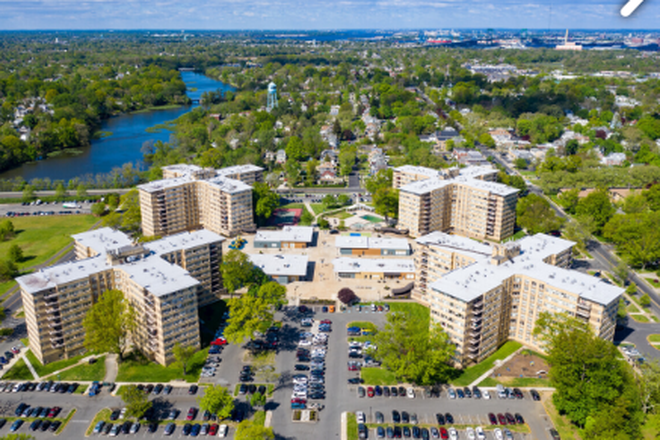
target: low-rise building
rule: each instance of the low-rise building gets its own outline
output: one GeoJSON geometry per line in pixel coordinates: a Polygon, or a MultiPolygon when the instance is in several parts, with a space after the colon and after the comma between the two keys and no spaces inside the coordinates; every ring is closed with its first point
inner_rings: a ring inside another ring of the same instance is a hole
{"type": "Polygon", "coordinates": [[[573,243],[556,237],[539,234],[504,244],[486,244],[437,232],[418,239],[416,258],[419,276],[412,297],[431,308],[431,320],[441,325],[456,346],[454,358],[457,364],[464,366],[482,361],[507,340],[512,339],[540,351],[545,350],[542,341],[531,334],[541,312],[566,313],[590,324],[598,336],[611,341],[614,335],[618,305],[623,289],[586,274],[569,269],[571,261],[573,243]]]}
{"type": "Polygon", "coordinates": [[[285,285],[292,282],[299,281],[306,281],[308,276],[308,257],[304,255],[289,255],[253,254],[248,255],[253,264],[260,269],[273,280],[281,284],[285,285]]]}
{"type": "Polygon", "coordinates": [[[254,248],[306,248],[310,246],[314,239],[314,228],[307,226],[286,226],[279,230],[258,230],[254,238],[254,248]]]}
{"type": "Polygon", "coordinates": [[[188,232],[141,245],[132,245],[127,237],[121,237],[108,227],[75,235],[77,260],[43,269],[17,279],[21,292],[31,350],[40,361],[45,364],[79,355],[86,351],[84,345],[85,331],[82,323],[88,311],[108,289],[120,290],[135,311],[136,326],[130,336],[132,344],[149,358],[165,366],[174,361],[173,348],[176,343],[196,348],[200,347],[198,307],[216,301],[222,290],[219,268],[220,264],[223,238],[209,231],[188,232]]]}
{"type": "Polygon", "coordinates": [[[336,236],[335,245],[340,255],[369,256],[407,256],[411,254],[411,249],[407,240],[402,238],[377,238],[365,236],[347,236],[336,236]]]}
{"type": "Polygon", "coordinates": [[[416,275],[414,262],[409,259],[379,259],[357,258],[340,257],[333,260],[334,272],[338,278],[380,280],[391,280],[395,279],[404,280],[414,280],[416,275]]]}

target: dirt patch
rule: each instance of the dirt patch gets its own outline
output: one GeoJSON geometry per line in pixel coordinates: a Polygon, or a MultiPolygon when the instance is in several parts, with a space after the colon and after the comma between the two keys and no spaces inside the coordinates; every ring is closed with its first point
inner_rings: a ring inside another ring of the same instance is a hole
{"type": "Polygon", "coordinates": [[[508,378],[533,378],[548,379],[547,373],[550,367],[548,363],[541,357],[531,352],[522,351],[514,356],[512,359],[495,370],[493,376],[501,380],[508,378]]]}

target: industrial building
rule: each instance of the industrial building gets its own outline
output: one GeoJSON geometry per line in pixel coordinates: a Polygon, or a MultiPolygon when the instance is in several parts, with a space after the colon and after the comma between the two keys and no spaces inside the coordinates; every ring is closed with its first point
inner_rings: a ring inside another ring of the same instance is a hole
{"type": "Polygon", "coordinates": [[[45,364],[83,354],[85,332],[82,323],[87,312],[103,293],[112,289],[121,290],[135,311],[137,325],[131,336],[131,343],[149,358],[163,365],[174,362],[172,349],[176,343],[200,348],[198,307],[216,301],[221,293],[220,265],[223,237],[209,231],[187,232],[140,245],[132,244],[127,236],[107,228],[74,235],[77,260],[43,269],[18,278],[25,314],[30,348],[41,363],[45,364]]]}
{"type": "Polygon", "coordinates": [[[307,248],[313,243],[314,237],[314,228],[310,226],[286,226],[279,230],[258,230],[254,238],[254,248],[307,248]]]}
{"type": "Polygon", "coordinates": [[[492,182],[498,171],[483,167],[471,167],[459,169],[435,170],[422,167],[406,167],[395,168],[393,186],[399,189],[399,229],[408,229],[410,235],[414,237],[422,236],[435,231],[442,231],[473,238],[500,241],[512,235],[514,230],[518,189],[492,182]]]}
{"type": "Polygon", "coordinates": [[[412,260],[396,259],[377,259],[341,257],[333,260],[334,271],[338,278],[364,279],[375,280],[392,280],[396,279],[413,281],[416,275],[414,262],[412,260]]]}
{"type": "Polygon", "coordinates": [[[274,281],[284,285],[297,281],[306,281],[308,272],[308,256],[296,255],[249,254],[248,257],[255,266],[259,268],[274,281]]]}
{"type": "Polygon", "coordinates": [[[143,234],[147,236],[165,236],[188,230],[204,229],[227,236],[254,229],[252,202],[252,184],[262,180],[262,168],[252,165],[240,165],[217,170],[184,164],[163,167],[163,179],[138,186],[142,219],[143,234]]]}
{"type": "Polygon", "coordinates": [[[540,312],[567,313],[589,323],[597,335],[606,340],[613,340],[618,306],[623,289],[606,283],[595,277],[569,269],[573,243],[556,237],[540,234],[504,244],[489,244],[438,232],[417,239],[416,263],[419,274],[412,297],[430,308],[432,321],[441,325],[456,346],[455,363],[464,366],[483,361],[508,339],[515,340],[540,351],[544,350],[542,341],[531,335],[540,312]]]}
{"type": "Polygon", "coordinates": [[[348,235],[346,236],[336,236],[335,245],[340,255],[365,256],[407,256],[411,254],[411,249],[407,240],[399,238],[376,238],[365,236],[361,236],[348,235]]]}

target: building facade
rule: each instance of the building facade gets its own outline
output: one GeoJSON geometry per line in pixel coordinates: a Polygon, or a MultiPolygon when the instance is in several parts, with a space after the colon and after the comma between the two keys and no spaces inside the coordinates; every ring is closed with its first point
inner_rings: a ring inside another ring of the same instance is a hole
{"type": "Polygon", "coordinates": [[[279,230],[258,230],[254,238],[254,248],[307,248],[312,244],[314,237],[314,228],[306,226],[286,226],[279,230]]]}
{"type": "Polygon", "coordinates": [[[591,325],[597,335],[606,340],[613,340],[618,306],[623,289],[606,283],[597,278],[570,269],[573,242],[541,234],[505,244],[486,245],[466,238],[436,232],[417,240],[416,262],[418,269],[418,280],[412,297],[430,308],[432,321],[440,324],[456,346],[454,361],[463,366],[483,361],[507,340],[512,339],[540,351],[544,350],[543,343],[532,334],[537,319],[542,312],[565,313],[583,320],[591,325]]]}
{"type": "Polygon", "coordinates": [[[253,264],[260,269],[274,281],[284,285],[298,281],[306,281],[308,274],[308,257],[305,255],[294,255],[280,254],[276,255],[268,254],[249,254],[248,257],[253,264]]]}
{"type": "Polygon", "coordinates": [[[254,229],[252,205],[252,190],[251,185],[262,180],[262,168],[251,165],[243,165],[216,170],[198,167],[193,165],[180,164],[162,168],[164,179],[138,186],[142,217],[142,229],[145,236],[166,236],[181,232],[205,228],[216,233],[229,236],[254,229]]]}
{"type": "Polygon", "coordinates": [[[515,223],[515,212],[518,190],[492,181],[498,173],[492,169],[481,167],[470,167],[462,169],[449,169],[445,175],[439,171],[427,169],[426,175],[422,173],[425,167],[401,167],[395,170],[393,186],[399,189],[399,228],[408,229],[410,236],[417,237],[436,231],[448,232],[478,239],[485,239],[499,241],[513,235],[515,223]],[[427,178],[423,176],[435,176],[427,178]]]}
{"type": "Polygon", "coordinates": [[[25,311],[30,348],[40,361],[45,364],[79,355],[85,352],[84,342],[85,332],[82,323],[88,311],[106,290],[120,290],[135,311],[136,326],[131,335],[131,343],[149,358],[163,365],[174,362],[172,349],[176,343],[200,348],[198,307],[216,301],[221,291],[219,268],[223,238],[209,231],[185,233],[141,245],[131,245],[129,239],[106,227],[74,236],[77,261],[54,266],[17,278],[25,311]]]}
{"type": "Polygon", "coordinates": [[[407,256],[411,254],[410,244],[409,246],[407,239],[395,238],[376,238],[365,236],[336,236],[335,245],[338,251],[339,255],[366,256],[407,256]]]}
{"type": "Polygon", "coordinates": [[[395,279],[413,281],[416,275],[415,266],[414,262],[410,260],[398,259],[379,259],[357,258],[341,257],[333,260],[334,272],[338,278],[351,279],[390,280],[395,279]]]}

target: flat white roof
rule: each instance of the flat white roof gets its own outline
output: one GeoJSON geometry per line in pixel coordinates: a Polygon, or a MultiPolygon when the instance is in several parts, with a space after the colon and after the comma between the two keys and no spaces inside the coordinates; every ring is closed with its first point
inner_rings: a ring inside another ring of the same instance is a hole
{"type": "Polygon", "coordinates": [[[108,227],[101,228],[73,235],[72,238],[83,245],[92,249],[100,254],[104,253],[110,250],[126,246],[130,246],[132,243],[131,239],[124,233],[108,227]]]}
{"type": "Polygon", "coordinates": [[[475,179],[470,177],[459,176],[455,178],[447,180],[435,179],[427,179],[409,183],[401,187],[401,191],[418,195],[422,195],[443,187],[454,184],[459,184],[478,189],[488,191],[491,193],[503,196],[517,193],[520,190],[503,184],[475,179]]]}
{"type": "Polygon", "coordinates": [[[193,287],[200,284],[190,273],[178,265],[172,264],[164,260],[159,256],[153,255],[133,263],[123,264],[118,266],[114,266],[115,269],[123,271],[133,280],[138,284],[157,296],[163,296],[186,288],[193,287]]]}
{"type": "Polygon", "coordinates": [[[232,166],[224,168],[217,170],[217,176],[225,176],[245,173],[250,172],[263,171],[263,168],[252,164],[246,164],[244,165],[240,165],[232,166]]]}
{"type": "Polygon", "coordinates": [[[334,271],[340,273],[359,273],[363,272],[372,273],[415,273],[415,267],[413,259],[379,259],[357,258],[351,258],[344,257],[337,258],[332,261],[334,267],[334,271]]]}
{"type": "Polygon", "coordinates": [[[219,176],[200,182],[207,183],[213,185],[217,187],[222,191],[226,193],[233,194],[246,191],[251,191],[251,186],[239,180],[228,178],[223,176],[219,176]]]}
{"type": "Polygon", "coordinates": [[[191,164],[173,164],[175,165],[170,165],[162,167],[162,169],[170,171],[175,171],[187,175],[191,175],[195,173],[203,170],[203,168],[197,165],[191,164]]]}
{"type": "Polygon", "coordinates": [[[286,226],[280,230],[258,230],[254,238],[255,242],[265,241],[268,242],[293,242],[310,243],[313,239],[314,229],[310,226],[286,226]]]}
{"type": "Polygon", "coordinates": [[[168,179],[163,179],[139,185],[136,187],[139,189],[150,193],[162,190],[179,186],[194,181],[188,176],[179,177],[168,179]]]}
{"type": "MultiPolygon", "coordinates": [[[[623,289],[606,283],[598,278],[577,271],[554,266],[542,261],[549,256],[568,250],[573,242],[543,234],[537,234],[517,241],[521,248],[521,254],[498,266],[490,264],[490,258],[485,257],[468,266],[456,269],[443,275],[440,279],[430,284],[431,289],[442,292],[465,302],[470,302],[501,284],[503,280],[515,276],[525,275],[543,282],[550,288],[561,289],[602,305],[608,305],[623,293],[623,289]]],[[[445,247],[461,252],[461,243],[455,235],[447,237],[447,244],[441,244],[440,233],[433,233],[420,239],[434,235],[436,246],[445,247]]],[[[474,252],[474,243],[467,251],[474,252]]]]}
{"type": "Polygon", "coordinates": [[[41,269],[33,273],[16,278],[19,285],[28,293],[34,294],[47,289],[54,288],[58,285],[68,283],[77,280],[86,278],[89,274],[96,273],[111,269],[111,265],[107,263],[105,253],[97,256],[78,261],[72,261],[41,269]]]}
{"type": "Polygon", "coordinates": [[[152,251],[157,254],[160,255],[184,249],[193,248],[199,246],[216,242],[221,242],[225,240],[225,238],[215,233],[205,229],[189,232],[184,232],[166,237],[152,242],[144,243],[145,248],[152,251]]]}
{"type": "Polygon", "coordinates": [[[416,239],[416,243],[436,247],[450,251],[468,255],[478,259],[489,259],[492,254],[492,247],[486,243],[482,243],[466,237],[455,235],[451,235],[440,231],[436,231],[416,239]]]}
{"type": "Polygon", "coordinates": [[[248,255],[254,265],[260,268],[263,272],[272,277],[281,276],[304,276],[307,274],[308,256],[296,255],[288,255],[252,254],[248,255]]]}
{"type": "Polygon", "coordinates": [[[498,170],[493,168],[490,166],[470,166],[459,169],[459,175],[469,177],[475,177],[482,176],[490,174],[497,174],[498,170]]]}
{"type": "Polygon", "coordinates": [[[430,178],[441,176],[443,175],[442,171],[421,166],[405,165],[394,168],[394,172],[395,171],[406,173],[412,173],[420,175],[424,175],[430,178]]]}
{"type": "Polygon", "coordinates": [[[335,246],[338,248],[349,249],[381,249],[404,250],[408,250],[409,248],[408,240],[401,238],[375,238],[364,236],[336,236],[335,246]]]}
{"type": "Polygon", "coordinates": [[[452,180],[443,180],[433,178],[435,179],[429,179],[421,180],[409,183],[405,185],[400,188],[401,191],[414,194],[419,195],[425,194],[437,189],[445,187],[455,182],[452,180]]]}
{"type": "Polygon", "coordinates": [[[458,177],[454,179],[454,182],[464,184],[473,188],[484,190],[497,195],[505,196],[517,193],[520,190],[500,183],[486,181],[472,178],[468,177],[458,177]]]}

